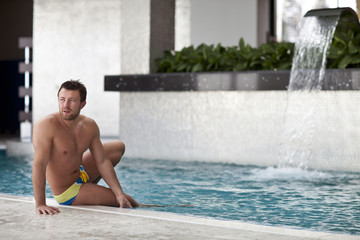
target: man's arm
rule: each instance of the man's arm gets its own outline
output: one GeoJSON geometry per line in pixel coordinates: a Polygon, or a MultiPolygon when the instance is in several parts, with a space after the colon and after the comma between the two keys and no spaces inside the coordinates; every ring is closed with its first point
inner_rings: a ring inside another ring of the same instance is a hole
{"type": "Polygon", "coordinates": [[[33,161],[33,171],[32,175],[34,196],[36,204],[36,212],[39,214],[48,214],[52,215],[60,212],[58,208],[47,206],[45,196],[46,176],[46,167],[48,163],[50,157],[51,149],[52,145],[51,130],[50,122],[47,120],[43,120],[35,125],[33,131],[34,160],[33,161]]]}
{"type": "Polygon", "coordinates": [[[94,127],[95,135],[92,141],[89,149],[95,160],[97,168],[101,176],[109,186],[112,191],[116,197],[120,208],[127,207],[132,207],[131,203],[129,202],[124,193],[118,180],[113,166],[110,160],[105,156],[103,146],[100,140],[100,134],[98,126],[94,122],[94,127]]]}

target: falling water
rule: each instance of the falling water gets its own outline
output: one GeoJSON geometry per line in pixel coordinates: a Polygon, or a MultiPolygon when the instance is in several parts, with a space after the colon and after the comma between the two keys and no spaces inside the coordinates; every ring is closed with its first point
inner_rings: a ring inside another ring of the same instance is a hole
{"type": "Polygon", "coordinates": [[[318,17],[304,17],[302,23],[302,27],[295,45],[295,52],[293,60],[288,91],[301,90],[306,91],[321,90],[324,79],[326,63],[326,58],[337,24],[339,18],[338,16],[318,17]]]}
{"type": "Polygon", "coordinates": [[[280,149],[280,167],[287,167],[306,168],[312,152],[312,142],[315,125],[313,116],[316,114],[316,103],[311,96],[321,90],[325,76],[326,58],[339,18],[338,16],[315,17],[303,17],[302,26],[298,38],[295,44],[295,52],[291,71],[287,105],[284,120],[284,127],[280,149]]]}

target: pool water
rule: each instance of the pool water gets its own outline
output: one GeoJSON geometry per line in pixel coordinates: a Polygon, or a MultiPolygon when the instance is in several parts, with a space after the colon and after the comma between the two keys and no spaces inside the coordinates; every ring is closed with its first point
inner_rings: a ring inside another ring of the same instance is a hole
{"type": "MultiPolygon", "coordinates": [[[[130,159],[124,158],[116,168],[117,173],[125,192],[131,195],[140,203],[166,205],[166,207],[149,208],[149,210],[162,211],[226,220],[236,220],[274,226],[287,226],[293,228],[353,234],[360,235],[360,173],[288,169],[266,168],[230,164],[195,162],[179,162],[163,160],[130,159]],[[191,204],[191,206],[175,206],[183,204],[191,204]]],[[[10,157],[0,152],[0,192],[10,194],[32,196],[31,170],[32,166],[32,157],[10,157]]],[[[48,186],[46,190],[46,197],[53,197],[48,186]]],[[[106,185],[101,180],[99,184],[106,185]]]]}

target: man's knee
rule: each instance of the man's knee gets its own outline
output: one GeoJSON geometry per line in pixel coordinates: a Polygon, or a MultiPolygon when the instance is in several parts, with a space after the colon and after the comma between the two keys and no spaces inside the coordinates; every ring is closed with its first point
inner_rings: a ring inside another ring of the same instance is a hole
{"type": "Polygon", "coordinates": [[[113,160],[113,164],[114,166],[118,164],[119,163],[122,156],[124,155],[125,151],[125,144],[121,141],[117,140],[113,142],[113,150],[114,155],[113,155],[115,159],[113,160]]]}
{"type": "Polygon", "coordinates": [[[117,151],[120,151],[118,152],[122,155],[120,156],[124,155],[125,151],[125,144],[121,141],[117,140],[115,144],[116,144],[117,151]]]}

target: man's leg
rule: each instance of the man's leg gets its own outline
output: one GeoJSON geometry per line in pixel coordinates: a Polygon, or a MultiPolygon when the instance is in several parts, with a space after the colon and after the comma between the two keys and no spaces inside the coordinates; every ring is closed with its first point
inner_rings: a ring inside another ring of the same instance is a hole
{"type": "MultiPolygon", "coordinates": [[[[112,141],[103,144],[104,150],[105,155],[109,158],[112,163],[114,167],[119,163],[125,151],[125,146],[123,142],[119,141],[112,141]]],[[[91,151],[88,151],[83,154],[82,164],[90,179],[90,182],[94,183],[98,183],[98,182],[101,178],[100,174],[97,169],[95,161],[93,157],[90,152],[91,151]]]]}
{"type": "MultiPolygon", "coordinates": [[[[97,169],[94,159],[89,151],[83,154],[82,164],[90,179],[89,183],[83,184],[80,189],[79,193],[75,199],[72,204],[77,205],[82,204],[114,206],[118,206],[115,196],[110,189],[96,184],[101,178],[100,174],[97,169]]],[[[114,167],[119,163],[125,151],[125,146],[123,142],[119,141],[112,141],[103,144],[104,150],[105,155],[109,158],[112,163],[114,167]]],[[[139,204],[129,195],[125,194],[127,198],[130,202],[133,207],[137,207],[139,204]]]]}
{"type": "MultiPolygon", "coordinates": [[[[111,190],[111,189],[92,183],[86,183],[81,186],[81,187],[78,194],[74,200],[72,204],[73,205],[99,205],[110,206],[119,207],[119,204],[118,204],[115,196],[111,190]]],[[[126,197],[127,198],[133,207],[138,207],[139,205],[132,197],[126,194],[125,193],[126,197]]]]}

